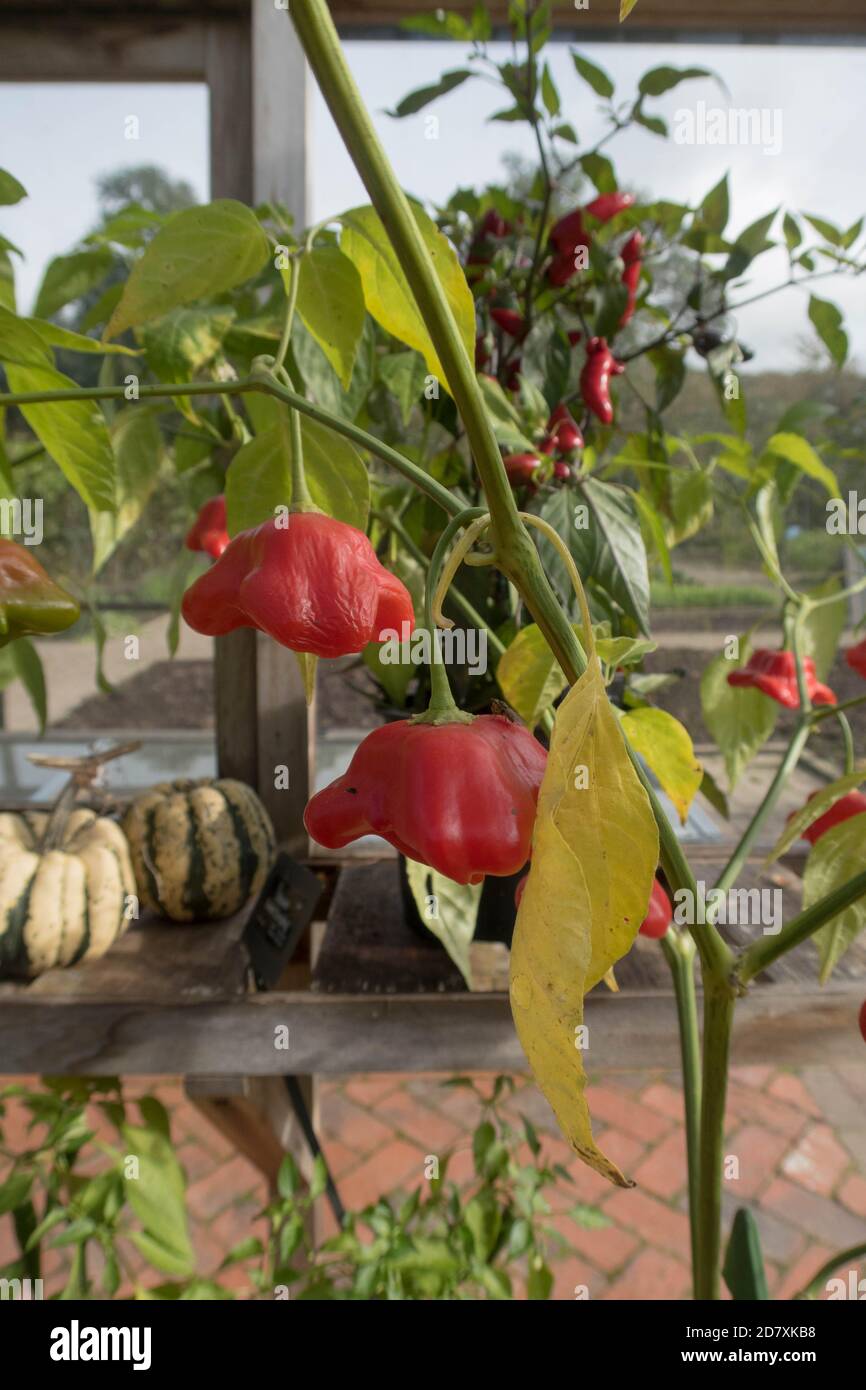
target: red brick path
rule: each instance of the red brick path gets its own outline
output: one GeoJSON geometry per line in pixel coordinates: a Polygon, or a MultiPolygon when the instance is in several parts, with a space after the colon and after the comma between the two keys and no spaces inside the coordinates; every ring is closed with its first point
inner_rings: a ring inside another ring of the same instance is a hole
{"type": "MultiPolygon", "coordinates": [[[[526,1077],[517,1078],[517,1092],[505,1105],[510,1117],[528,1116],[538,1128],[550,1160],[566,1163],[576,1182],[552,1190],[550,1223],[556,1242],[551,1250],[556,1299],[575,1298],[575,1288],[587,1286],[591,1298],[682,1299],[689,1294],[687,1198],[681,1102],[676,1076],[639,1074],[618,1075],[590,1087],[589,1100],[601,1146],[639,1185],[633,1190],[615,1190],[573,1158],[558,1134],[545,1101],[526,1077]],[[586,1230],[571,1214],[576,1204],[595,1205],[610,1224],[586,1230]]],[[[866,1064],[847,1068],[813,1067],[796,1074],[762,1067],[740,1068],[731,1075],[726,1153],[733,1176],[725,1183],[726,1226],[739,1205],[749,1205],[760,1227],[773,1297],[786,1298],[799,1289],[833,1251],[866,1240],[866,1064]]],[[[358,1208],[385,1192],[419,1184],[426,1155],[456,1151],[448,1173],[459,1182],[471,1176],[471,1133],[478,1106],[465,1090],[442,1088],[440,1076],[396,1075],[330,1079],[320,1083],[321,1135],[345,1206],[358,1208]]],[[[128,1082],[129,1094],[152,1090],[171,1110],[173,1133],[188,1175],[191,1225],[202,1274],[213,1274],[225,1252],[251,1232],[266,1195],[263,1180],[186,1101],[178,1081],[128,1082]]],[[[9,1218],[0,1218],[0,1265],[12,1257],[14,1246],[9,1218]]],[[[7,1130],[13,1143],[24,1142],[20,1114],[12,1105],[7,1130]]],[[[50,1272],[57,1280],[61,1271],[61,1252],[56,1252],[50,1272]]],[[[332,1230],[331,1214],[323,1211],[323,1227],[332,1230]]],[[[231,1282],[243,1284],[239,1270],[231,1282]]]]}

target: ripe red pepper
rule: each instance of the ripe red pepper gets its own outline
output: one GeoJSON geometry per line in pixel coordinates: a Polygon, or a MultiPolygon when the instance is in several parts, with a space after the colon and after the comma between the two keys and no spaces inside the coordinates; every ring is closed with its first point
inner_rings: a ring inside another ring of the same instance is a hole
{"type": "Polygon", "coordinates": [[[571,478],[572,472],[570,465],[563,461],[557,461],[554,466],[554,478],[560,481],[565,481],[571,478]]]}
{"type": "Polygon", "coordinates": [[[549,263],[546,273],[549,283],[556,288],[561,288],[568,284],[577,271],[574,253],[557,253],[549,263]]]}
{"type": "Polygon", "coordinates": [[[616,191],[600,195],[586,206],[584,211],[603,223],[609,221],[621,212],[633,205],[635,200],[633,195],[623,193],[616,191]]]}
{"type": "Polygon", "coordinates": [[[80,607],[76,600],[52,580],[29,548],[7,539],[0,539],[0,649],[24,635],[49,635],[69,628],[80,617],[80,607]]]}
{"type": "MultiPolygon", "coordinates": [[[[755,688],[786,708],[797,709],[800,703],[796,672],[796,664],[793,652],[757,649],[752,652],[746,666],[728,675],[727,680],[732,687],[755,688]]],[[[817,681],[814,660],[808,656],[802,659],[807,692],[812,702],[818,705],[833,705],[837,703],[836,695],[829,687],[817,681]]]]}
{"type": "Polygon", "coordinates": [[[284,526],[276,518],[236,536],[210,570],[198,578],[183,596],[182,614],[191,628],[207,635],[222,635],[242,627],[257,628],[292,650],[329,658],[359,652],[386,629],[411,632],[415,624],[412,600],[403,583],[381,565],[368,538],[356,528],[316,512],[290,514],[284,526]]]}
{"type": "Polygon", "coordinates": [[[641,259],[644,239],[640,230],[636,230],[628,240],[620,253],[625,267],[621,281],[627,286],[628,296],[626,307],[620,320],[620,327],[624,326],[630,319],[634,312],[641,275],[641,259]]]}
{"type": "Polygon", "coordinates": [[[481,715],[469,723],[434,724],[401,720],[381,727],[366,736],[354,754],[347,772],[313,797],[305,810],[304,823],[313,840],[329,849],[339,849],[367,834],[378,834],[406,856],[427,865],[459,883],[479,883],[486,875],[505,876],[518,872],[529,859],[537,799],[546,763],[546,752],[524,727],[501,715],[481,715]]]}
{"type": "MultiPolygon", "coordinates": [[[[848,819],[866,812],[866,795],[855,790],[842,796],[822,815],[803,831],[801,838],[814,845],[825,833],[848,819]]],[[[818,792],[814,792],[807,800],[811,800],[818,792]]],[[[788,821],[797,813],[793,812],[788,817],[788,821]]]]}
{"type": "Polygon", "coordinates": [[[866,679],[866,637],[861,642],[852,647],[847,650],[845,655],[847,664],[856,672],[866,679]]]}
{"type": "Polygon", "coordinates": [[[541,461],[536,455],[528,453],[505,456],[503,461],[509,480],[513,486],[527,485],[535,480],[535,475],[542,465],[541,461]]]}
{"type": "Polygon", "coordinates": [[[650,901],[646,916],[639,930],[641,934],[649,938],[658,939],[665,935],[673,919],[673,909],[667,894],[658,880],[654,880],[650,901]]]}
{"type": "Polygon", "coordinates": [[[582,333],[578,330],[573,330],[568,332],[567,336],[570,344],[573,348],[582,339],[582,333]]]}
{"type": "Polygon", "coordinates": [[[510,234],[512,226],[494,209],[489,209],[485,214],[479,226],[478,234],[479,238],[493,238],[500,239],[510,234]]]}
{"type": "Polygon", "coordinates": [[[550,242],[560,254],[570,258],[573,274],[574,268],[574,257],[577,246],[582,245],[589,246],[591,239],[585,230],[583,222],[583,209],[577,209],[558,220],[551,230],[550,235],[550,242]]]}
{"type": "Polygon", "coordinates": [[[230,539],[227,529],[227,512],[225,495],[221,494],[206,502],[201,508],[195,521],[186,535],[185,547],[191,551],[208,553],[216,560],[228,546],[230,539]]]}
{"type": "Polygon", "coordinates": [[[609,386],[611,374],[621,374],[624,370],[624,366],[616,361],[605,338],[593,337],[587,345],[587,358],[581,373],[580,383],[581,395],[586,406],[605,426],[613,422],[613,407],[610,399],[609,386]]]}
{"type": "Polygon", "coordinates": [[[499,307],[491,309],[491,318],[505,333],[519,341],[526,337],[528,330],[528,326],[523,316],[515,309],[499,307]]]}
{"type": "Polygon", "coordinates": [[[547,425],[548,432],[554,436],[557,448],[563,453],[569,453],[575,450],[584,448],[584,440],[581,430],[573,418],[567,406],[562,402],[554,410],[547,425]]]}

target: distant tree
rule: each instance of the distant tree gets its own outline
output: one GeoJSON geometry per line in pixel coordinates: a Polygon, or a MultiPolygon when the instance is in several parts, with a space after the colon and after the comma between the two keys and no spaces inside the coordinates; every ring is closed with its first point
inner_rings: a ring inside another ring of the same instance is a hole
{"type": "Polygon", "coordinates": [[[122,168],[98,177],[97,190],[102,219],[111,217],[132,202],[151,212],[165,214],[194,205],[198,200],[192,186],[185,180],[173,179],[163,169],[153,165],[141,165],[122,168]]]}

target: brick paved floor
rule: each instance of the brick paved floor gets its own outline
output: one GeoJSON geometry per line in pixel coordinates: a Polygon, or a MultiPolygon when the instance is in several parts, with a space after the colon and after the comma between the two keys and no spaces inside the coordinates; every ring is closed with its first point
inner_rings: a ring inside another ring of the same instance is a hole
{"type": "MultiPolygon", "coordinates": [[[[638,1182],[635,1190],[616,1190],[571,1158],[543,1098],[524,1076],[505,1108],[513,1119],[526,1114],[537,1127],[551,1161],[566,1163],[576,1182],[553,1190],[551,1223],[559,1246],[551,1250],[556,1299],[574,1298],[576,1286],[587,1285],[591,1299],[682,1299],[689,1291],[686,1179],[681,1103],[676,1075],[639,1073],[606,1078],[591,1085],[588,1097],[602,1147],[638,1182]],[[588,1229],[572,1216],[576,1204],[596,1206],[609,1224],[588,1229]]],[[[760,1227],[773,1298],[786,1298],[799,1289],[833,1251],[866,1240],[866,1064],[847,1068],[815,1066],[796,1073],[764,1067],[739,1068],[732,1073],[728,1112],[728,1178],[724,1194],[726,1226],[738,1206],[749,1205],[760,1227]]],[[[320,1134],[346,1207],[360,1207],[383,1192],[411,1188],[422,1180],[425,1156],[456,1151],[448,1173],[459,1182],[471,1176],[470,1140],[477,1107],[468,1092],[442,1087],[440,1075],[333,1078],[320,1083],[320,1134]]],[[[259,1174],[188,1103],[177,1080],[130,1081],[129,1094],[156,1093],[171,1111],[173,1133],[188,1177],[191,1226],[202,1275],[213,1274],[226,1251],[250,1233],[262,1234],[256,1217],[267,1195],[259,1174]]],[[[0,1218],[0,1266],[13,1256],[14,1244],[9,1217],[0,1218]]],[[[20,1112],[11,1104],[6,1128],[12,1144],[25,1142],[20,1112]]],[[[48,1271],[50,1288],[61,1276],[64,1254],[55,1250],[48,1271]]],[[[229,1282],[242,1287],[244,1275],[239,1269],[229,1282]]],[[[332,1229],[330,1214],[324,1211],[323,1227],[332,1229]]]]}

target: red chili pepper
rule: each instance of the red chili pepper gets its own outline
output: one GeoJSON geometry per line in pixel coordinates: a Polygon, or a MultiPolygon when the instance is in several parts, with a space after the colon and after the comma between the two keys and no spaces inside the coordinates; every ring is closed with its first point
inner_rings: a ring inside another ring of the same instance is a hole
{"type": "Polygon", "coordinates": [[[412,599],[402,582],[381,565],[369,540],[360,530],[318,512],[290,514],[284,526],[276,518],[236,536],[213,566],[186,591],[181,609],[190,628],[207,635],[222,635],[242,627],[255,627],[290,649],[329,658],[359,652],[385,630],[409,631],[415,626],[412,599]]]}
{"type": "Polygon", "coordinates": [[[523,453],[506,456],[503,461],[509,480],[513,486],[525,485],[534,481],[534,475],[542,465],[541,461],[536,455],[529,453],[523,453]]]}
{"type": "Polygon", "coordinates": [[[506,388],[511,391],[516,391],[520,389],[521,381],[521,372],[522,360],[519,356],[506,363],[506,388]]]}
{"type": "Polygon", "coordinates": [[[500,239],[510,234],[512,227],[495,209],[489,209],[485,214],[479,226],[478,234],[479,238],[493,238],[500,239]]]}
{"type": "MultiPolygon", "coordinates": [[[[793,652],[756,649],[750,656],[746,666],[727,676],[728,684],[734,687],[755,688],[785,707],[792,709],[798,708],[800,703],[796,672],[796,664],[793,652]]],[[[828,687],[816,680],[814,659],[804,656],[803,665],[807,692],[813,704],[832,705],[837,703],[836,694],[828,687]]]]}
{"type": "Polygon", "coordinates": [[[624,367],[616,361],[605,339],[593,337],[587,345],[587,358],[581,373],[580,383],[581,395],[586,406],[604,425],[611,425],[614,416],[609,390],[610,376],[620,374],[624,371],[624,367]]]}
{"type": "Polygon", "coordinates": [[[7,539],[0,539],[0,649],[24,635],[49,635],[69,628],[80,616],[80,605],[72,596],[54,582],[34,556],[31,549],[7,539]]]}
{"type": "Polygon", "coordinates": [[[582,333],[577,330],[572,330],[567,333],[569,342],[571,346],[576,346],[582,337],[582,333]]]}
{"type": "Polygon", "coordinates": [[[584,448],[584,439],[581,431],[565,404],[561,403],[553,412],[547,425],[547,430],[554,435],[557,448],[564,453],[569,453],[575,450],[584,448]]]}
{"type": "Polygon", "coordinates": [[[572,470],[569,464],[563,461],[557,461],[554,466],[554,476],[557,480],[562,481],[570,479],[572,475],[572,470]]]}
{"type": "Polygon", "coordinates": [[[577,272],[574,253],[557,253],[549,263],[546,273],[549,283],[556,288],[561,288],[568,284],[577,272]]]}
{"type": "Polygon", "coordinates": [[[641,934],[649,938],[658,939],[665,935],[673,919],[673,909],[667,894],[658,880],[654,880],[647,914],[639,930],[641,934]]]}
{"type": "Polygon", "coordinates": [[[609,221],[621,212],[633,205],[635,200],[633,195],[622,193],[617,191],[600,195],[586,206],[584,211],[603,223],[609,221]]]}
{"type": "Polygon", "coordinates": [[[866,679],[866,637],[861,642],[848,649],[845,654],[847,664],[856,672],[866,679]]]}
{"type": "Polygon", "coordinates": [[[195,521],[186,535],[185,544],[186,548],[192,551],[207,553],[217,560],[231,541],[227,529],[227,513],[225,496],[221,494],[206,502],[201,508],[195,521]]]}
{"type": "Polygon", "coordinates": [[[526,337],[528,326],[524,318],[517,310],[509,308],[493,308],[491,312],[491,318],[505,333],[519,341],[526,337]]]}
{"type": "MultiPolygon", "coordinates": [[[[814,845],[826,832],[848,819],[866,812],[866,795],[856,790],[840,797],[829,809],[802,832],[801,838],[814,845]]],[[[789,822],[797,812],[793,812],[787,818],[789,822]]],[[[818,793],[814,791],[808,799],[812,799],[818,793]]]]}
{"type": "Polygon", "coordinates": [[[311,838],[328,849],[339,849],[369,833],[379,835],[408,857],[432,867],[458,883],[479,883],[486,875],[505,876],[518,872],[529,859],[537,798],[546,763],[546,752],[524,727],[500,715],[482,715],[468,723],[433,724],[408,721],[394,722],[372,731],[357,748],[346,773],[312,798],[303,817],[311,838]]]}
{"type": "Polygon", "coordinates": [[[630,319],[634,312],[641,275],[641,258],[644,239],[640,230],[636,230],[628,240],[620,253],[624,262],[625,267],[621,281],[627,286],[628,296],[626,307],[620,320],[619,326],[623,327],[630,319]]]}
{"type": "Polygon", "coordinates": [[[579,245],[589,246],[591,239],[583,225],[583,209],[577,209],[558,220],[551,230],[550,235],[550,241],[559,253],[570,258],[573,272],[574,268],[574,256],[576,249],[579,245]]]}

